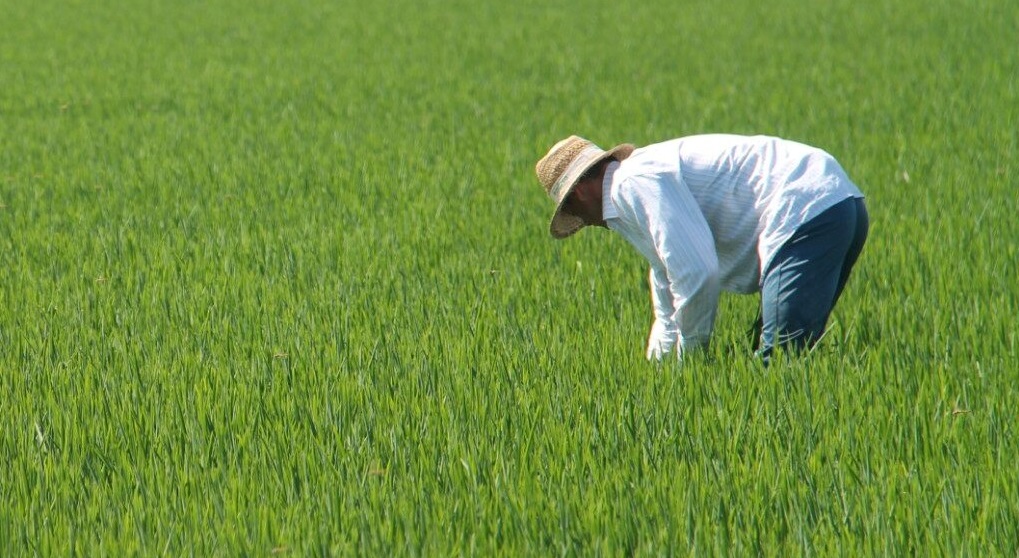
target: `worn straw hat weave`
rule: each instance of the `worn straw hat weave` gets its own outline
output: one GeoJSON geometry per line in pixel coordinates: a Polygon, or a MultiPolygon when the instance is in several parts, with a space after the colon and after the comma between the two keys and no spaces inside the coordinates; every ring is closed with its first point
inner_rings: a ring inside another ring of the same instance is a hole
{"type": "Polygon", "coordinates": [[[585,226],[584,221],[579,217],[561,212],[564,201],[573,190],[584,173],[602,160],[612,157],[622,160],[628,157],[635,148],[629,144],[622,144],[605,151],[586,139],[574,135],[555,144],[543,158],[536,164],[536,174],[544,189],[557,206],[551,221],[549,230],[552,236],[560,239],[570,236],[585,226]]]}

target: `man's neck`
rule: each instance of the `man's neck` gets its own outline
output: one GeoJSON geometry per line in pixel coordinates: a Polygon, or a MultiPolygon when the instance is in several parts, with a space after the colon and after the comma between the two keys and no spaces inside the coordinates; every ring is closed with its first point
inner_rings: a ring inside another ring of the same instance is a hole
{"type": "Polygon", "coordinates": [[[602,205],[602,221],[599,226],[607,227],[607,220],[618,218],[618,212],[612,200],[612,184],[614,175],[620,164],[618,161],[612,161],[604,167],[601,175],[602,205]]]}

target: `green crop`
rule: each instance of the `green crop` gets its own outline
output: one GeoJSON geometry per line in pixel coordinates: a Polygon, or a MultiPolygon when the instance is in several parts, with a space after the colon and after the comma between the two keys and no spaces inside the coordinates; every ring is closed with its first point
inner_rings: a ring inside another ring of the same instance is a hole
{"type": "Polygon", "coordinates": [[[0,2],[0,555],[255,555],[1015,555],[1019,549],[1019,192],[1019,4],[1004,0],[909,0],[557,2],[278,0],[0,2]],[[574,132],[607,147],[622,142],[643,144],[700,132],[765,133],[817,145],[835,154],[869,198],[871,238],[822,344],[806,358],[759,366],[744,335],[756,313],[755,297],[724,297],[712,349],[685,362],[647,363],[642,355],[651,317],[644,260],[620,238],[596,229],[557,243],[546,234],[552,207],[533,174],[533,164],[556,141],[574,132]]]}

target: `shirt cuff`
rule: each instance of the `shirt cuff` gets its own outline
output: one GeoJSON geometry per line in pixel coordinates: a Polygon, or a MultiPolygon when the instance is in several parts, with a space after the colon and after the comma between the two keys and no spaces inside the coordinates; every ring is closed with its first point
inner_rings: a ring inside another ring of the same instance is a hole
{"type": "Polygon", "coordinates": [[[704,350],[708,348],[710,341],[710,334],[706,335],[678,336],[680,348],[682,352],[686,352],[694,350],[704,350]]]}

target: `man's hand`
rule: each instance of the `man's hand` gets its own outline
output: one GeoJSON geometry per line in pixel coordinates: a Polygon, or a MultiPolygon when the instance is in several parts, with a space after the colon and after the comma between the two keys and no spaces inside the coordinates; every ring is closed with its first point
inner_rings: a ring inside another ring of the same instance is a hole
{"type": "Polygon", "coordinates": [[[648,340],[646,356],[648,360],[661,360],[673,350],[675,346],[678,332],[674,327],[670,327],[667,323],[660,319],[656,319],[651,329],[648,340]]]}

